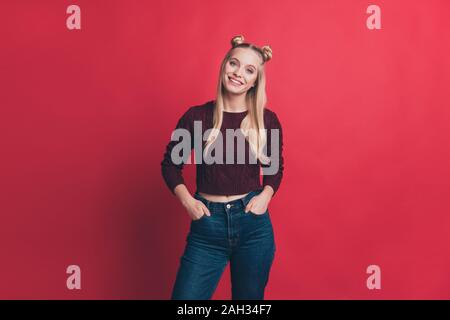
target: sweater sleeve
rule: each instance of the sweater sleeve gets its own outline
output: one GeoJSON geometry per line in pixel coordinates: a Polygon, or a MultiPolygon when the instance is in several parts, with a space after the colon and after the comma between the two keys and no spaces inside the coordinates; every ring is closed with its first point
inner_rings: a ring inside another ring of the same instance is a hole
{"type": "Polygon", "coordinates": [[[262,164],[263,172],[263,187],[267,186],[267,185],[272,187],[275,195],[280,185],[283,175],[284,168],[283,147],[283,136],[281,123],[275,113],[272,112],[272,116],[270,120],[270,126],[268,131],[267,129],[267,155],[271,160],[271,164],[262,164]],[[277,129],[274,131],[271,129],[277,129]]]}
{"type": "Polygon", "coordinates": [[[173,194],[176,186],[180,184],[184,184],[184,179],[182,173],[184,165],[189,158],[193,147],[193,126],[192,107],[186,111],[179,120],[171,136],[171,141],[167,144],[161,165],[162,175],[165,182],[168,187],[173,194]],[[190,145],[190,149],[187,151],[186,140],[183,144],[183,136],[189,134],[190,145]],[[178,146],[183,146],[184,144],[185,148],[179,148],[178,146]],[[177,148],[173,149],[177,146],[177,148]]]}

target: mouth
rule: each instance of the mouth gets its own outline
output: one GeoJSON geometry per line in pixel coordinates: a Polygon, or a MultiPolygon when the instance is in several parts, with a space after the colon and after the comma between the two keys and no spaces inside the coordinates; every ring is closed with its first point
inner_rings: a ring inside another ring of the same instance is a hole
{"type": "Polygon", "coordinates": [[[228,76],[229,81],[233,84],[237,86],[243,85],[244,84],[240,81],[232,77],[228,76]]]}

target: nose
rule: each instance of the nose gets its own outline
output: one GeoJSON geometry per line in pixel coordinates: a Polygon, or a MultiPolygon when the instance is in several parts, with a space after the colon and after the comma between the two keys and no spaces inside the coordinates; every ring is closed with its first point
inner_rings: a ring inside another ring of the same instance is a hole
{"type": "Polygon", "coordinates": [[[241,79],[241,74],[240,69],[238,69],[234,71],[233,74],[235,77],[241,79]]]}

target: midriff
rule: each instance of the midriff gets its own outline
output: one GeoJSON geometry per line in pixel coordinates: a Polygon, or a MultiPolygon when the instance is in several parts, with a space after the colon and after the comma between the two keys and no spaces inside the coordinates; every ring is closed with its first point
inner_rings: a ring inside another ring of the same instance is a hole
{"type": "Polygon", "coordinates": [[[202,192],[199,192],[200,195],[204,198],[210,201],[215,202],[224,202],[224,203],[236,200],[244,197],[249,193],[246,193],[238,195],[216,195],[206,194],[202,192]]]}

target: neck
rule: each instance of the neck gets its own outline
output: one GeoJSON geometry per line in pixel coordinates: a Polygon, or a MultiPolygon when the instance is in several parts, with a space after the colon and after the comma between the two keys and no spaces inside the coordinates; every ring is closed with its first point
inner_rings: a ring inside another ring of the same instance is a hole
{"type": "Polygon", "coordinates": [[[243,112],[248,110],[246,103],[246,95],[245,93],[240,95],[234,95],[227,93],[223,95],[224,103],[224,111],[229,112],[243,112]]]}

